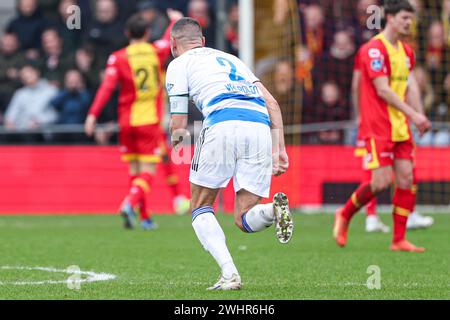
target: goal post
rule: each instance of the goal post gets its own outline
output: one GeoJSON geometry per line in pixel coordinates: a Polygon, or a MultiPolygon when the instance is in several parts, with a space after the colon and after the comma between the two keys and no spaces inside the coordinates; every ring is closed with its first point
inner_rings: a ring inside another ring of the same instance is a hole
{"type": "Polygon", "coordinates": [[[254,17],[255,11],[254,4],[254,0],[239,0],[239,55],[241,60],[252,70],[254,70],[254,53],[255,49],[254,38],[254,17]]]}

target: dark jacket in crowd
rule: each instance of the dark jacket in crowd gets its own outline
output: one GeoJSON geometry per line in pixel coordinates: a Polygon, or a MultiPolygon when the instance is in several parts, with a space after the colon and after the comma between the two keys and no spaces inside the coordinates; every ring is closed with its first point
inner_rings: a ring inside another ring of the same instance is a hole
{"type": "Polygon", "coordinates": [[[42,75],[42,77],[57,85],[58,87],[62,87],[63,82],[66,71],[72,66],[72,62],[71,57],[64,54],[62,54],[54,61],[44,54],[42,56],[38,62],[38,65],[42,75]]]}
{"type": "Polygon", "coordinates": [[[118,19],[111,23],[101,23],[97,21],[93,21],[87,30],[84,36],[84,42],[94,45],[96,49],[97,54],[103,57],[105,61],[108,56],[114,51],[119,49],[125,46],[128,42],[124,34],[124,25],[118,19]]]}
{"type": "Polygon", "coordinates": [[[75,52],[81,45],[82,43],[82,29],[69,29],[64,21],[62,19],[57,22],[53,22],[52,26],[56,28],[63,41],[64,47],[64,52],[67,53],[75,52]]]}
{"type": "Polygon", "coordinates": [[[58,120],[58,124],[82,124],[84,121],[89,107],[90,101],[90,96],[87,90],[72,92],[65,89],[62,90],[52,99],[51,104],[59,114],[58,120]]]}
{"type": "Polygon", "coordinates": [[[16,52],[16,53],[9,55],[4,54],[0,52],[0,93],[9,93],[12,95],[13,92],[21,86],[20,82],[18,78],[12,79],[8,76],[8,69],[17,69],[17,73],[21,67],[26,63],[26,58],[24,54],[20,52],[16,52]]]}
{"type": "Polygon", "coordinates": [[[25,50],[30,49],[39,49],[41,46],[41,35],[44,30],[48,25],[40,10],[38,8],[33,15],[29,16],[25,16],[19,13],[17,17],[12,20],[7,27],[7,31],[10,32],[17,33],[19,41],[21,45],[21,49],[25,50]]]}

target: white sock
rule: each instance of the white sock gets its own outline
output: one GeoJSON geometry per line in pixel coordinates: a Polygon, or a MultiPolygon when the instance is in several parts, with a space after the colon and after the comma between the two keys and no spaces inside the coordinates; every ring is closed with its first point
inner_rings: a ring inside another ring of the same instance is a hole
{"type": "Polygon", "coordinates": [[[234,274],[239,274],[228,249],[226,245],[226,240],[225,235],[217,220],[211,207],[202,207],[204,208],[199,208],[193,211],[193,220],[192,225],[198,238],[205,249],[207,251],[212,255],[222,270],[222,275],[226,278],[230,278],[234,274]]]}
{"type": "Polygon", "coordinates": [[[244,228],[249,232],[255,232],[264,230],[269,227],[274,223],[275,218],[274,211],[272,202],[267,204],[261,204],[257,205],[252,208],[243,216],[243,220],[244,228]]]}

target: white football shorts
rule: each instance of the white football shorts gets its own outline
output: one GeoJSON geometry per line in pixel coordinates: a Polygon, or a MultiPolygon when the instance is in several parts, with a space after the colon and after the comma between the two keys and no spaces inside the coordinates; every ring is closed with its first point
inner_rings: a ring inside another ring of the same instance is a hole
{"type": "Polygon", "coordinates": [[[195,150],[191,165],[190,176],[190,182],[197,185],[213,189],[226,187],[229,181],[233,176],[234,192],[244,189],[254,194],[265,198],[269,197],[272,172],[272,143],[270,127],[265,124],[253,122],[232,120],[218,123],[202,130],[196,144],[195,150]]]}

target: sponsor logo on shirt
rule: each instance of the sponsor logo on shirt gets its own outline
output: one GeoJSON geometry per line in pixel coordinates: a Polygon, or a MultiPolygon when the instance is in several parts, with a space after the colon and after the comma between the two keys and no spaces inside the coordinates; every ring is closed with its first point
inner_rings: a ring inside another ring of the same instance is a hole
{"type": "Polygon", "coordinates": [[[381,56],[381,51],[379,49],[375,48],[370,48],[372,49],[369,49],[368,53],[369,57],[373,59],[380,58],[381,56]]]}
{"type": "Polygon", "coordinates": [[[166,86],[167,91],[170,93],[171,90],[174,86],[174,84],[168,83],[166,86]]]}
{"type": "Polygon", "coordinates": [[[392,154],[394,153],[382,152],[380,153],[380,157],[385,158],[392,158],[393,160],[394,155],[392,154]]]}
{"type": "Polygon", "coordinates": [[[370,65],[372,70],[375,72],[380,72],[383,68],[383,64],[381,59],[374,59],[376,60],[372,60],[370,65]]]}

